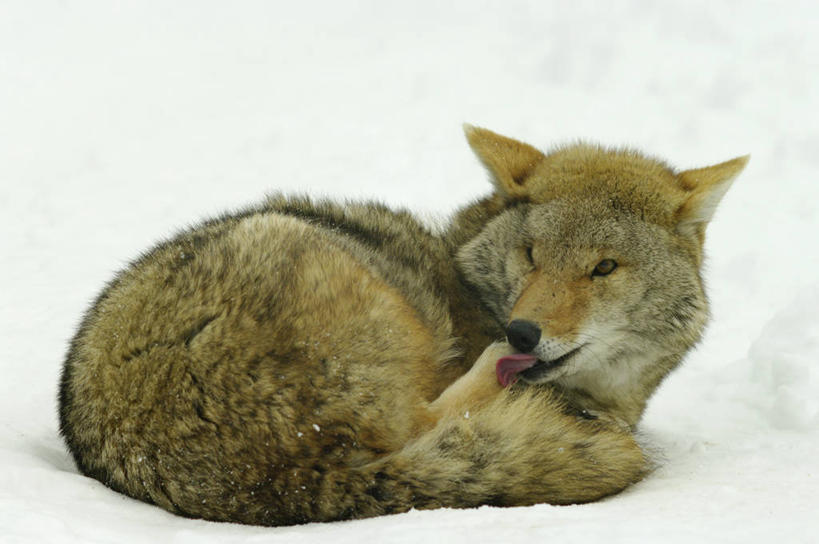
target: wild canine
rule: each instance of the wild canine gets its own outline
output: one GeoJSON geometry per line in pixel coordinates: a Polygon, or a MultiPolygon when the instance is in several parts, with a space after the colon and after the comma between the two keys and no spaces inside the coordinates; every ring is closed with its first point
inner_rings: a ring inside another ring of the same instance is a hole
{"type": "Polygon", "coordinates": [[[469,143],[492,176],[494,193],[458,211],[443,234],[432,233],[408,213],[373,204],[340,204],[274,196],[256,207],[207,222],[153,248],[116,276],[88,311],[67,353],[59,395],[61,431],[81,471],[118,491],[182,515],[251,524],[278,525],[367,517],[419,508],[582,503],[616,493],[642,477],[646,462],[631,433],[653,391],[699,338],[708,314],[700,276],[704,232],[717,204],[748,158],[677,173],[662,163],[631,151],[576,144],[547,153],[480,128],[466,127],[469,143]]]}

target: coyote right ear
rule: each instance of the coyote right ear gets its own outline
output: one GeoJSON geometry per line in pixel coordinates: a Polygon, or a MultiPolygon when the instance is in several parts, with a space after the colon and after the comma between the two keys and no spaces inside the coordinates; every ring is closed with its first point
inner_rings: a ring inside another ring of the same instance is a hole
{"type": "Polygon", "coordinates": [[[531,174],[535,167],[545,156],[542,152],[527,144],[500,135],[486,129],[464,124],[464,131],[469,144],[477,156],[490,173],[494,184],[498,192],[506,198],[517,200],[525,199],[529,194],[529,189],[526,184],[527,177],[531,174]]]}
{"type": "Polygon", "coordinates": [[[684,189],[689,190],[689,196],[677,213],[677,231],[685,235],[699,234],[701,237],[705,227],[712,218],[718,204],[729,188],[734,180],[744,168],[749,160],[749,156],[743,156],[712,166],[684,171],[677,175],[684,189]]]}

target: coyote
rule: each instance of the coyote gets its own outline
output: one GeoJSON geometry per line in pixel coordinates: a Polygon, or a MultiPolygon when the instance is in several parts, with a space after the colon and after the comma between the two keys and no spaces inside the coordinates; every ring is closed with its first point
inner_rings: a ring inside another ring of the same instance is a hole
{"type": "Polygon", "coordinates": [[[746,156],[708,167],[678,172],[635,151],[577,144],[546,152],[484,129],[466,126],[467,141],[490,174],[494,192],[456,212],[445,231],[433,232],[409,213],[374,203],[338,203],[274,195],[257,206],[204,222],[151,249],[115,276],[90,308],[68,350],[59,391],[60,429],[80,471],[120,492],[185,516],[250,524],[281,525],[359,518],[426,508],[582,503],[615,494],[643,477],[648,461],[632,436],[649,397],[700,336],[709,313],[700,275],[705,228],[722,196],[747,162],[746,156]]]}

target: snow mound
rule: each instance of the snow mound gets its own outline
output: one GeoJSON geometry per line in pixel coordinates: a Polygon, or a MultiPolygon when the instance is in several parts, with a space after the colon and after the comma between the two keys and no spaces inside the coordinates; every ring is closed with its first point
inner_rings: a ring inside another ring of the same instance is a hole
{"type": "Polygon", "coordinates": [[[819,377],[816,369],[819,364],[819,321],[814,317],[819,307],[819,283],[815,285],[768,321],[758,338],[752,345],[749,352],[752,382],[759,388],[759,407],[774,428],[796,430],[800,429],[819,428],[819,377]]]}

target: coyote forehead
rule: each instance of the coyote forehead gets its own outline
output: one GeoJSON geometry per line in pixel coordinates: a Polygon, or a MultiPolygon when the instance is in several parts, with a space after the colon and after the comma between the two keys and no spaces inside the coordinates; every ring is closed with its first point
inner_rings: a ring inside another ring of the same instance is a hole
{"type": "Polygon", "coordinates": [[[546,155],[533,171],[529,181],[530,201],[536,203],[547,202],[561,197],[596,198],[604,197],[611,207],[639,215],[643,220],[669,227],[673,222],[676,210],[685,202],[686,192],[674,171],[664,163],[628,149],[610,149],[588,144],[578,144],[560,148],[546,155]]]}

